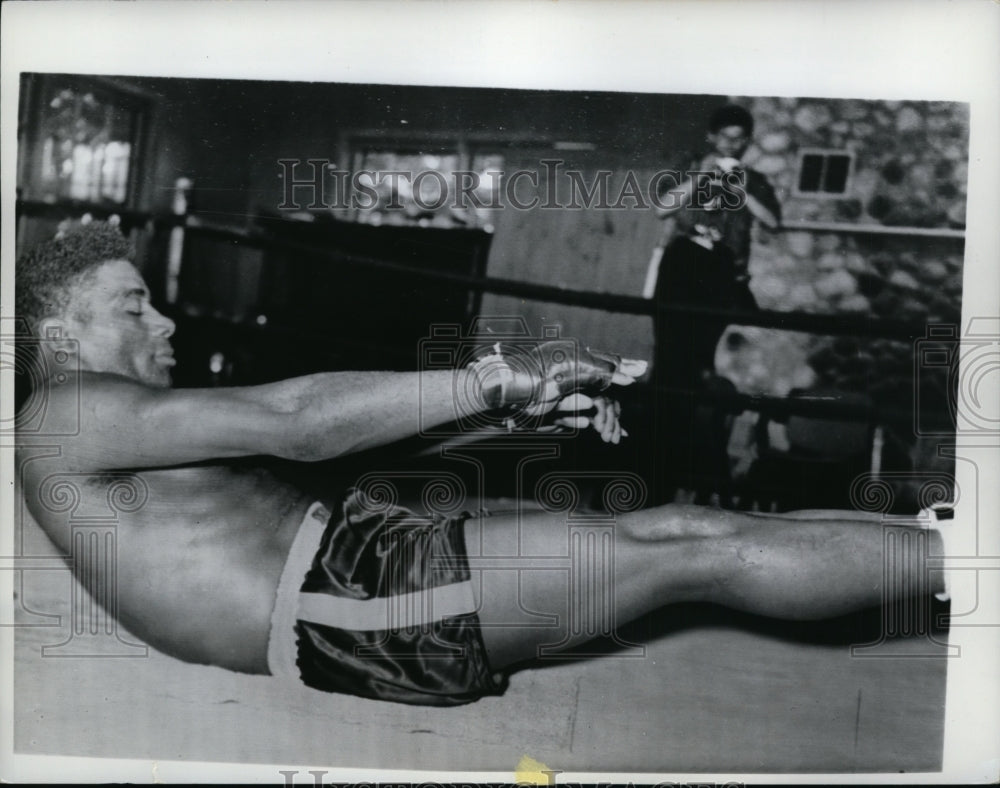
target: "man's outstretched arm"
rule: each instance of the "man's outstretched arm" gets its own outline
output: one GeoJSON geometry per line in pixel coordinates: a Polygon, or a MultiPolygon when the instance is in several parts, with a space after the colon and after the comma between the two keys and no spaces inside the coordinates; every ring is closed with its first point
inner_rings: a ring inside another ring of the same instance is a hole
{"type": "Polygon", "coordinates": [[[175,389],[153,388],[123,377],[83,372],[78,378],[48,391],[44,434],[65,434],[74,430],[60,427],[79,422],[79,433],[58,439],[66,464],[84,471],[167,466],[244,456],[267,455],[302,461],[326,459],[387,443],[416,434],[419,419],[428,427],[476,412],[473,398],[454,398],[454,387],[463,385],[470,370],[419,373],[379,372],[337,372],[316,374],[265,385],[241,388],[175,389]]]}
{"type": "Polygon", "coordinates": [[[518,404],[545,411],[566,393],[603,389],[612,383],[628,383],[645,368],[618,359],[582,352],[563,365],[539,366],[534,381],[531,372],[519,369],[508,375],[502,362],[482,368],[423,372],[341,372],[321,373],[253,387],[179,390],[151,388],[122,377],[82,372],[78,388],[70,382],[49,391],[45,433],[68,433],[58,422],[79,420],[79,434],[59,440],[66,463],[81,471],[168,466],[209,460],[265,454],[304,462],[326,459],[389,443],[416,434],[418,426],[431,427],[502,404],[518,404]]]}

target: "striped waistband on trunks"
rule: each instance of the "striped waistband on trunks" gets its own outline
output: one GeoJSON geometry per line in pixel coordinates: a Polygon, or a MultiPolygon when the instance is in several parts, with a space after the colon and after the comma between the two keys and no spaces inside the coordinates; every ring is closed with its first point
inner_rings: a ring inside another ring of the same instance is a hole
{"type": "Polygon", "coordinates": [[[271,617],[267,659],[271,675],[298,680],[296,636],[294,630],[301,586],[314,560],[331,514],[322,503],[316,502],[310,506],[292,543],[278,586],[274,608],[271,617]]]}

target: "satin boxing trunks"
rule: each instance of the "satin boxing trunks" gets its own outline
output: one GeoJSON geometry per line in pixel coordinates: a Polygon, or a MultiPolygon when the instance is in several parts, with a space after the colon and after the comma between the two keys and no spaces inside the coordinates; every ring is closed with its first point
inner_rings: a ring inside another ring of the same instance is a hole
{"type": "Polygon", "coordinates": [[[295,538],[281,578],[272,616],[268,658],[271,674],[296,678],[317,689],[403,703],[440,706],[458,705],[503,692],[507,679],[489,669],[474,602],[464,538],[464,516],[419,515],[399,506],[372,507],[356,490],[349,490],[336,518],[319,502],[309,509],[295,538]]]}

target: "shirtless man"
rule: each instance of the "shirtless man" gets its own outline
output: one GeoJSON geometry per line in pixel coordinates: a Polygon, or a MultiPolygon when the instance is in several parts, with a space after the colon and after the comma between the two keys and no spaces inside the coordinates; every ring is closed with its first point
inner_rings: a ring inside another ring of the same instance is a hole
{"type": "MultiPolygon", "coordinates": [[[[115,229],[93,223],[35,249],[17,262],[17,304],[50,368],[42,428],[19,435],[18,474],[27,508],[86,584],[107,583],[101,566],[74,552],[66,508],[51,505],[56,475],[79,474],[80,510],[106,511],[109,489],[128,471],[147,496],[143,505],[122,514],[117,526],[117,616],[132,633],[175,658],[252,673],[289,675],[317,688],[403,702],[446,706],[503,691],[505,672],[549,644],[578,645],[592,628],[573,620],[565,571],[538,570],[529,556],[569,556],[566,517],[542,511],[486,518],[420,515],[395,507],[376,507],[357,494],[334,488],[320,503],[262,469],[230,464],[236,458],[267,455],[307,462],[343,455],[416,434],[418,414],[426,426],[509,406],[537,413],[555,408],[570,395],[596,395],[614,383],[627,384],[645,368],[639,363],[546,342],[532,352],[538,367],[518,369],[502,358],[488,358],[458,371],[322,373],[254,387],[171,390],[173,322],[154,309],[126,242],[115,229]],[[496,554],[513,543],[524,558],[493,572],[476,570],[476,556],[496,554]],[[518,620],[521,607],[559,616],[555,627],[493,626],[518,620]],[[57,353],[74,357],[80,373],[61,376],[57,353]],[[415,608],[391,618],[388,611],[407,604],[415,608]]],[[[770,517],[672,505],[618,515],[614,533],[614,571],[578,574],[599,599],[613,598],[618,623],[673,602],[702,600],[770,616],[803,619],[840,615],[903,594],[939,592],[915,558],[903,581],[883,586],[883,532],[876,515],[824,512],[770,517]]],[[[616,408],[599,399],[593,422],[607,441],[620,438],[616,408]]],[[[940,533],[928,529],[924,543],[940,555],[940,533]]]]}

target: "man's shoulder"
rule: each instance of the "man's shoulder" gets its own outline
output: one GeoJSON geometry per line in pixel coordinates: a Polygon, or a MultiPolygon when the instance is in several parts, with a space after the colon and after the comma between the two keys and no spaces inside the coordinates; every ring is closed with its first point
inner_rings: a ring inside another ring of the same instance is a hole
{"type": "Polygon", "coordinates": [[[140,383],[120,375],[82,371],[70,371],[57,374],[34,383],[31,391],[19,408],[16,416],[15,427],[20,438],[30,440],[34,437],[56,436],[71,437],[79,434],[83,410],[95,407],[103,400],[112,405],[118,396],[134,394],[148,389],[140,383]]]}

